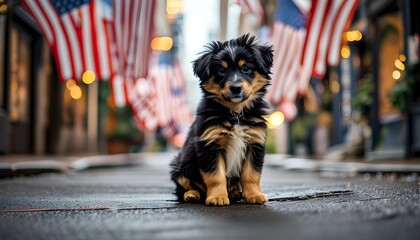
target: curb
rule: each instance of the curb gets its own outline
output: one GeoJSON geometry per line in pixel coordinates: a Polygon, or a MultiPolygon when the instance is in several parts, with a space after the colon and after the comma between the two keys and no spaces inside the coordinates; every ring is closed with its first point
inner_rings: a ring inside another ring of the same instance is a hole
{"type": "Polygon", "coordinates": [[[386,173],[420,173],[420,161],[413,164],[401,163],[382,163],[360,162],[344,162],[340,161],[324,160],[317,160],[302,158],[283,158],[276,159],[269,159],[266,165],[273,167],[279,167],[283,168],[287,170],[300,171],[311,171],[330,172],[347,173],[350,175],[358,173],[375,173],[379,172],[386,173]]]}
{"type": "MultiPolygon", "coordinates": [[[[76,172],[94,168],[121,167],[143,164],[168,164],[168,161],[155,161],[157,155],[161,159],[170,159],[174,157],[177,152],[168,152],[164,153],[134,153],[110,155],[99,155],[86,157],[49,160],[20,161],[9,163],[6,162],[0,163],[0,179],[35,175],[47,173],[63,173],[76,172]],[[154,161],[148,161],[154,157],[154,161]]],[[[415,173],[420,173],[420,161],[409,164],[405,163],[383,163],[361,162],[349,162],[326,160],[318,160],[293,157],[289,155],[281,154],[266,154],[265,166],[270,167],[278,167],[293,171],[311,171],[320,172],[324,174],[332,173],[347,176],[353,176],[360,173],[400,173],[404,174],[415,173]]]]}
{"type": "Polygon", "coordinates": [[[77,158],[70,158],[51,160],[16,161],[11,163],[4,162],[0,164],[0,179],[17,177],[22,176],[29,176],[47,173],[63,173],[76,172],[94,168],[122,167],[143,164],[149,160],[152,156],[161,155],[161,159],[172,158],[175,153],[171,152],[166,153],[133,153],[110,155],[99,155],[77,158]]]}
{"type": "Polygon", "coordinates": [[[46,173],[65,173],[70,171],[70,170],[66,163],[52,160],[39,160],[37,161],[26,161],[11,163],[0,163],[0,178],[10,178],[22,176],[28,176],[41,174],[46,173]]]}

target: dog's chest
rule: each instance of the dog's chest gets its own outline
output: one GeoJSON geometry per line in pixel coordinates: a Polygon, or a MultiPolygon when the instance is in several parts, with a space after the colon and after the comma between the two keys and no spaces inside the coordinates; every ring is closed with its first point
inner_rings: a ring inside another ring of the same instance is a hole
{"type": "Polygon", "coordinates": [[[245,131],[249,127],[240,125],[234,125],[230,130],[227,136],[227,141],[225,147],[224,145],[225,150],[225,154],[226,176],[229,177],[239,177],[241,172],[243,163],[244,161],[249,138],[245,131]]]}

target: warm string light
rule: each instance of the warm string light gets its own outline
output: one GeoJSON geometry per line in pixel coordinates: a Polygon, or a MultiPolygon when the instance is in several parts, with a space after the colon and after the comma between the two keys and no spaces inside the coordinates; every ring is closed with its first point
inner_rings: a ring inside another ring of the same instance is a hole
{"type": "MultiPolygon", "coordinates": [[[[70,92],[70,96],[74,99],[76,100],[81,98],[82,96],[82,89],[78,86],[76,81],[74,79],[70,79],[66,81],[66,87],[70,92]]],[[[90,70],[86,70],[82,75],[82,80],[86,85],[90,84],[94,82],[96,77],[94,72],[90,70]]]]}
{"type": "Polygon", "coordinates": [[[167,0],[166,3],[166,7],[167,17],[170,21],[171,20],[175,19],[176,15],[183,11],[183,0],[167,0]]]}
{"type": "Polygon", "coordinates": [[[89,70],[85,71],[82,75],[82,81],[86,84],[91,84],[95,79],[95,73],[93,71],[89,70]]]}
{"type": "Polygon", "coordinates": [[[278,111],[276,111],[269,115],[265,118],[267,122],[267,126],[271,129],[277,128],[278,127],[283,123],[285,118],[283,113],[278,111]]]}
{"type": "Polygon", "coordinates": [[[69,79],[66,83],[66,87],[70,92],[70,96],[74,99],[76,100],[81,98],[82,94],[81,88],[77,85],[77,82],[73,79],[69,79]]]}
{"type": "Polygon", "coordinates": [[[351,42],[356,41],[360,41],[362,39],[363,35],[359,30],[351,30],[353,31],[348,31],[343,34],[344,39],[347,41],[351,42]]]}
{"type": "Polygon", "coordinates": [[[402,75],[402,73],[405,69],[405,66],[404,61],[406,60],[406,56],[404,54],[400,54],[398,58],[394,60],[394,66],[397,68],[392,72],[392,76],[394,80],[398,80],[401,79],[402,75]]]}
{"type": "MultiPolygon", "coordinates": [[[[363,35],[359,30],[351,30],[353,31],[348,31],[343,33],[343,37],[345,41],[352,42],[359,41],[362,39],[363,35]]],[[[341,48],[340,52],[342,57],[346,59],[349,58],[351,53],[350,48],[348,45],[343,45],[341,48]]]]}
{"type": "Polygon", "coordinates": [[[0,13],[6,13],[8,9],[8,5],[5,3],[0,3],[0,13]]]}
{"type": "Polygon", "coordinates": [[[350,47],[348,45],[344,45],[341,47],[341,51],[340,52],[342,57],[346,59],[350,57],[350,47]]]}
{"type": "Polygon", "coordinates": [[[172,38],[168,37],[155,37],[151,42],[151,47],[154,51],[155,50],[167,51],[171,49],[173,45],[173,41],[172,38]]]}

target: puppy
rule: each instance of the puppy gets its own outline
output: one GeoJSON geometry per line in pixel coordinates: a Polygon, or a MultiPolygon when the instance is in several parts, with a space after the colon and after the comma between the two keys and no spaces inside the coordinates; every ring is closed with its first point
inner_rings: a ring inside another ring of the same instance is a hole
{"type": "Polygon", "coordinates": [[[196,112],[196,119],[192,125],[182,151],[171,163],[171,179],[176,185],[176,194],[180,202],[203,202],[207,205],[229,205],[231,201],[243,199],[248,203],[254,203],[261,204],[268,201],[268,196],[260,190],[260,181],[265,152],[266,134],[266,123],[263,116],[267,114],[268,105],[263,99],[270,79],[269,75],[273,60],[273,51],[271,46],[257,44],[254,36],[246,34],[238,38],[224,42],[214,41],[206,45],[206,49],[193,63],[194,74],[200,79],[200,85],[203,95],[196,112]]]}

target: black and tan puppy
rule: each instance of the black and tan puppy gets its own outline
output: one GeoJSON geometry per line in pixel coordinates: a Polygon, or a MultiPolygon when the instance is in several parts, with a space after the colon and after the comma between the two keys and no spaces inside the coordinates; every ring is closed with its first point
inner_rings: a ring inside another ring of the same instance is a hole
{"type": "Polygon", "coordinates": [[[257,44],[253,36],[246,34],[238,38],[224,42],[214,41],[207,45],[205,50],[193,64],[194,74],[199,77],[203,96],[196,112],[196,119],[190,129],[188,137],[182,151],[171,163],[171,179],[176,183],[176,194],[180,202],[203,202],[207,205],[229,205],[232,200],[244,199],[248,203],[262,204],[269,199],[260,189],[260,181],[265,152],[266,134],[266,122],[262,115],[266,115],[267,105],[263,98],[270,79],[269,75],[273,60],[272,47],[257,44]]]}

